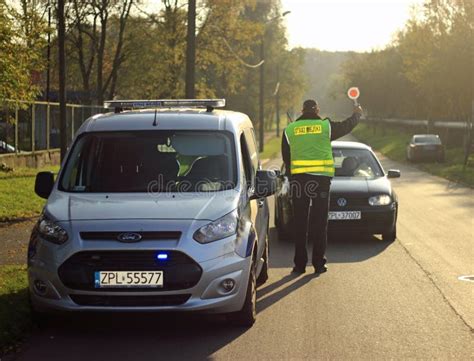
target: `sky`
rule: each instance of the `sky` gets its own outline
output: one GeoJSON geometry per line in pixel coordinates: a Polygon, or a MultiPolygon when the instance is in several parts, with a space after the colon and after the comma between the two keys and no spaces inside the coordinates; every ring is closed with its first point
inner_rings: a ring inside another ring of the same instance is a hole
{"type": "Polygon", "coordinates": [[[403,28],[404,24],[410,17],[412,6],[422,4],[424,0],[282,0],[282,12],[291,11],[285,18],[290,48],[301,46],[307,48],[317,48],[321,50],[336,51],[345,51],[350,50],[360,52],[383,48],[392,41],[395,33],[403,28]]]}

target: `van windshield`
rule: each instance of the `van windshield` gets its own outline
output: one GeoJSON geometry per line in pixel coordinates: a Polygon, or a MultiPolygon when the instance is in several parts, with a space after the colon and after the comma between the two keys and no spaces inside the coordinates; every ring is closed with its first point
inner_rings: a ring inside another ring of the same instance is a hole
{"type": "Polygon", "coordinates": [[[59,183],[59,190],[71,192],[200,192],[219,191],[236,187],[236,170],[235,155],[232,136],[226,131],[127,131],[125,132],[107,132],[87,133],[78,139],[72,149],[59,183]]]}

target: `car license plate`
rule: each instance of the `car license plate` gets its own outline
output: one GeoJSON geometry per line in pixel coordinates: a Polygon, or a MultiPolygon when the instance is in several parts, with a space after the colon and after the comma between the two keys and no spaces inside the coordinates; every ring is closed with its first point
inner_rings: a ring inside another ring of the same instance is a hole
{"type": "Polygon", "coordinates": [[[102,288],[125,287],[129,288],[140,287],[154,287],[159,288],[163,287],[163,280],[164,276],[163,271],[99,271],[95,273],[95,288],[102,288]]]}
{"type": "Polygon", "coordinates": [[[329,212],[329,216],[328,219],[331,220],[360,220],[361,218],[361,212],[359,211],[338,211],[336,212],[329,212]]]}

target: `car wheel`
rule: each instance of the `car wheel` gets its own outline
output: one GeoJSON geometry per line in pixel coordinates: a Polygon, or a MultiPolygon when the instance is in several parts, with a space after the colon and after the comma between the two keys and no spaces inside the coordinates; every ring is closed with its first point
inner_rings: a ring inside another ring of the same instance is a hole
{"type": "Polygon", "coordinates": [[[395,241],[396,239],[396,224],[391,231],[387,232],[382,234],[382,239],[383,241],[391,243],[395,241]]]}
{"type": "Polygon", "coordinates": [[[280,214],[279,207],[279,203],[277,200],[276,196],[275,195],[275,199],[274,216],[274,223],[276,228],[279,228],[281,224],[280,214]]]}
{"type": "Polygon", "coordinates": [[[278,227],[277,228],[277,234],[279,241],[286,241],[290,239],[288,230],[285,228],[287,227],[282,224],[278,227]]]}
{"type": "Polygon", "coordinates": [[[256,281],[256,286],[258,287],[264,284],[268,279],[269,259],[269,254],[268,235],[268,231],[267,234],[265,242],[265,248],[263,254],[264,263],[262,267],[261,271],[256,281]]]}
{"type": "Polygon", "coordinates": [[[227,315],[228,320],[233,324],[237,326],[244,327],[251,327],[255,323],[256,319],[256,304],[257,300],[256,285],[256,276],[255,263],[251,264],[251,268],[244,305],[241,310],[227,315]]]}

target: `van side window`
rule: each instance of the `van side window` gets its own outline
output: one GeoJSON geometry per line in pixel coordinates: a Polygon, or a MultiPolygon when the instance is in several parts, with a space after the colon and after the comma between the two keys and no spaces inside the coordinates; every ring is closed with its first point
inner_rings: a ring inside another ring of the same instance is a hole
{"type": "Polygon", "coordinates": [[[246,142],[248,146],[249,154],[250,155],[251,165],[253,169],[253,173],[255,173],[259,168],[259,159],[256,141],[255,138],[254,130],[250,128],[249,128],[244,131],[246,142]]]}
{"type": "Polygon", "coordinates": [[[242,133],[240,138],[241,152],[243,164],[244,172],[247,186],[250,190],[252,188],[254,175],[253,174],[249,151],[247,143],[245,137],[244,133],[242,133]]]}

